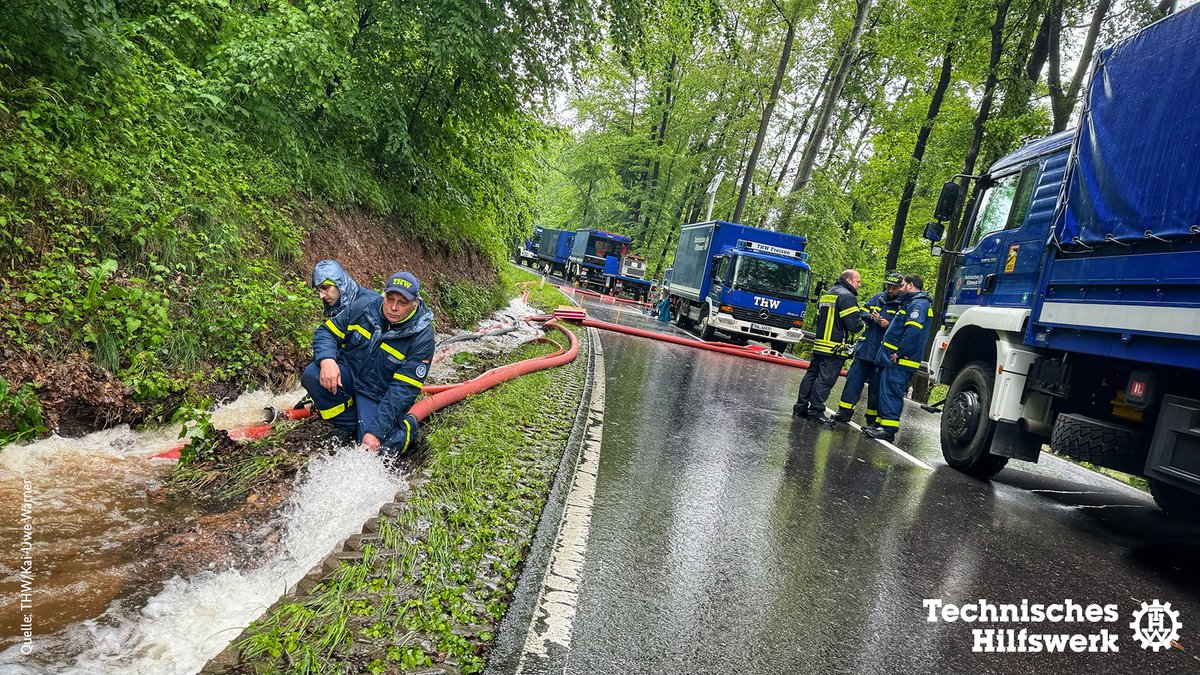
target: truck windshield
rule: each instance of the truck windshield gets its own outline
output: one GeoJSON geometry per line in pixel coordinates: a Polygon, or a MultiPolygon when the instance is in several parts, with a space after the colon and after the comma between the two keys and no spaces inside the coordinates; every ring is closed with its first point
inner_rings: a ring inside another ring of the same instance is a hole
{"type": "Polygon", "coordinates": [[[790,300],[805,302],[808,293],[809,271],[801,266],[752,257],[738,256],[732,283],[734,289],[790,300]]]}

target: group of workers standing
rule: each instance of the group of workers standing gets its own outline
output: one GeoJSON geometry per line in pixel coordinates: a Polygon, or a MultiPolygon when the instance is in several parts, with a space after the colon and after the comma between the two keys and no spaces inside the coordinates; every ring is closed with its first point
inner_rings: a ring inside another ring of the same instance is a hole
{"type": "Polygon", "coordinates": [[[418,419],[408,411],[418,397],[431,364],[435,343],[432,312],[419,295],[420,281],[408,271],[390,275],[381,294],[359,286],[335,260],[322,260],[313,267],[312,285],[324,304],[324,322],[317,327],[313,337],[313,360],[300,377],[308,396],[298,405],[311,406],[314,413],[353,437],[368,450],[399,454],[414,447],[418,437],[418,419]]]}
{"type": "Polygon", "coordinates": [[[923,280],[919,275],[890,272],[885,276],[884,289],[870,298],[864,306],[859,306],[857,297],[862,278],[857,270],[844,271],[838,281],[818,299],[819,309],[815,326],[816,337],[810,366],[800,385],[792,415],[809,418],[831,427],[849,422],[865,384],[869,384],[864,435],[892,442],[899,428],[903,402],[913,374],[919,369],[925,344],[933,323],[930,296],[923,291],[923,280]],[[825,414],[825,402],[847,358],[852,359],[837,411],[832,417],[825,414]],[[857,342],[851,342],[860,333],[857,342]]]}

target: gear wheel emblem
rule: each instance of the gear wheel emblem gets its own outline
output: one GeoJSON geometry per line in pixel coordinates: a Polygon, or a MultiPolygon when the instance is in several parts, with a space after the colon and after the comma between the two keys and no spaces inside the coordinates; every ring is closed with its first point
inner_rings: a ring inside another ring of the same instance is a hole
{"type": "Polygon", "coordinates": [[[1171,648],[1171,643],[1179,639],[1179,631],[1182,625],[1179,619],[1179,612],[1171,609],[1170,603],[1161,603],[1156,599],[1151,603],[1141,602],[1141,608],[1133,613],[1133,619],[1129,625],[1133,632],[1133,637],[1139,641],[1143,649],[1153,649],[1156,653],[1162,648],[1171,648]]]}

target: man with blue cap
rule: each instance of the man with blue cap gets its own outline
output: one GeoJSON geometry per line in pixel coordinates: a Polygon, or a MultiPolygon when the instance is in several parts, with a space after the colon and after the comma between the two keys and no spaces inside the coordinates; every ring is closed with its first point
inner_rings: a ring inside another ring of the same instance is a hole
{"type": "Polygon", "coordinates": [[[317,330],[313,343],[314,359],[302,375],[301,382],[313,400],[315,412],[338,428],[354,434],[368,450],[402,453],[414,446],[418,432],[417,418],[408,412],[419,394],[432,359],[435,341],[432,312],[419,296],[420,283],[412,273],[399,272],[390,276],[381,297],[373,294],[360,298],[339,314],[326,320],[317,330]]]}
{"type": "Polygon", "coordinates": [[[846,375],[839,403],[839,409],[834,416],[820,420],[830,426],[849,422],[865,385],[869,382],[866,416],[867,425],[872,427],[878,415],[878,401],[881,369],[876,366],[875,359],[885,333],[900,308],[900,296],[905,283],[904,277],[900,272],[892,271],[884,277],[884,289],[870,298],[860,314],[866,326],[854,349],[851,365],[846,375]]]}

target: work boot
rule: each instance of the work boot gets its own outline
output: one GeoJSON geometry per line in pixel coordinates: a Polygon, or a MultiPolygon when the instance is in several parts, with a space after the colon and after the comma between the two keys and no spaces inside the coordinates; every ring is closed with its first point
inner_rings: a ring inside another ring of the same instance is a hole
{"type": "Polygon", "coordinates": [[[807,405],[793,404],[792,415],[796,417],[806,418],[809,417],[809,409],[807,405]]]}
{"type": "Polygon", "coordinates": [[[839,424],[846,424],[850,422],[852,418],[852,412],[841,408],[836,414],[826,417],[821,420],[822,423],[828,426],[833,427],[839,424]]]}
{"type": "Polygon", "coordinates": [[[863,432],[867,437],[886,441],[890,442],[894,441],[895,435],[895,431],[878,426],[863,429],[863,432]]]}

